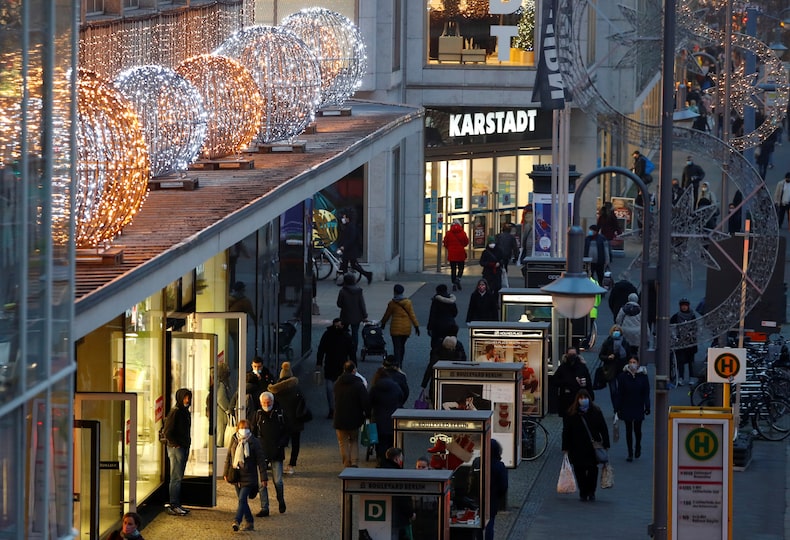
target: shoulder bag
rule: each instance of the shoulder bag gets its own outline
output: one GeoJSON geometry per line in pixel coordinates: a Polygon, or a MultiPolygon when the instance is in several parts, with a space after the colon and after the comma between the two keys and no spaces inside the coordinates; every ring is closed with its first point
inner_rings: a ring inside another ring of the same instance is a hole
{"type": "Polygon", "coordinates": [[[604,448],[602,443],[595,440],[592,436],[585,418],[581,416],[582,421],[587,431],[591,441],[594,450],[597,463],[608,463],[609,459],[608,456],[608,452],[606,448],[604,448]]]}

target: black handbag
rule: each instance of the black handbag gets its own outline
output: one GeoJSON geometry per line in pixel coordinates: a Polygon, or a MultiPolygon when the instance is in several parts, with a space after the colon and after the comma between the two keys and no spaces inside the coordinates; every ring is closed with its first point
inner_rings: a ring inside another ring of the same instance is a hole
{"type": "Polygon", "coordinates": [[[240,482],[241,478],[241,472],[239,468],[231,467],[228,471],[226,475],[226,481],[230,484],[236,484],[240,482]]]}
{"type": "Polygon", "coordinates": [[[593,382],[593,390],[600,390],[606,387],[607,383],[603,366],[597,367],[594,373],[593,382]]]}

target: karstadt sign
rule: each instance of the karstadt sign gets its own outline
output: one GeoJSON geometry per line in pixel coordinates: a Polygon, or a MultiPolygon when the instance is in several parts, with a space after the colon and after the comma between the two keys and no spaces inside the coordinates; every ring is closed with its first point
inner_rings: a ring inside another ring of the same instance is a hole
{"type": "Polygon", "coordinates": [[[527,110],[513,110],[456,114],[450,114],[449,137],[455,137],[532,132],[536,130],[537,109],[529,109],[527,110]]]}

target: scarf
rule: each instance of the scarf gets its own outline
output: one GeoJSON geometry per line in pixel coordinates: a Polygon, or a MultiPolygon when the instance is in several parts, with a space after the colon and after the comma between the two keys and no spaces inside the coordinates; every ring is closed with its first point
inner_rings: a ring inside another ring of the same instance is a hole
{"type": "Polygon", "coordinates": [[[244,437],[241,433],[237,432],[236,435],[238,442],[237,446],[235,450],[233,461],[233,468],[239,468],[243,466],[245,461],[245,457],[249,457],[249,436],[244,437]]]}
{"type": "Polygon", "coordinates": [[[626,352],[623,346],[623,337],[613,338],[613,349],[615,353],[618,358],[622,358],[626,357],[626,352]]]}
{"type": "Polygon", "coordinates": [[[398,294],[393,296],[392,300],[396,302],[400,302],[399,301],[404,299],[404,297],[402,294],[398,294]]]}
{"type": "Polygon", "coordinates": [[[136,530],[132,533],[129,533],[129,534],[121,532],[120,536],[124,539],[131,539],[138,538],[141,536],[140,531],[136,530]]]}
{"type": "Polygon", "coordinates": [[[688,312],[679,311],[675,314],[680,322],[688,322],[693,320],[696,318],[692,310],[690,308],[688,312]]]}

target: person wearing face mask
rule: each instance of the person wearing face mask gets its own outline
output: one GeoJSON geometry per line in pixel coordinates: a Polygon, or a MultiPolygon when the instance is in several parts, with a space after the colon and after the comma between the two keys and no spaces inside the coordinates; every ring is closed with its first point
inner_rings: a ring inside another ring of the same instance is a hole
{"type": "Polygon", "coordinates": [[[672,198],[672,202],[673,206],[676,205],[683,193],[683,190],[680,185],[678,178],[672,178],[671,182],[672,198]]]}
{"type": "MultiPolygon", "coordinates": [[[[790,172],[787,172],[783,180],[776,185],[774,196],[774,202],[776,209],[779,227],[783,227],[784,220],[790,210],[790,172]]],[[[788,217],[788,227],[790,227],[790,217],[788,217]]]]}
{"type": "MultiPolygon", "coordinates": [[[[285,449],[289,441],[289,431],[282,407],[276,401],[272,393],[267,391],[262,393],[260,397],[261,409],[256,412],[253,423],[253,435],[259,438],[265,462],[270,465],[277,498],[279,505],[279,513],[285,513],[286,505],[284,497],[283,476],[285,453],[285,449]]],[[[267,476],[264,472],[261,478],[260,493],[260,511],[255,515],[259,517],[267,517],[269,513],[269,504],[267,476]]]]}
{"type": "Polygon", "coordinates": [[[589,370],[575,349],[571,348],[567,352],[552,378],[552,384],[557,390],[558,415],[563,418],[572,404],[575,397],[580,390],[585,390],[592,399],[594,399],[594,392],[592,388],[592,380],[589,370]]]}
{"type": "Polygon", "coordinates": [[[639,303],[639,297],[637,293],[631,293],[628,297],[628,302],[621,308],[616,317],[615,323],[620,326],[624,336],[630,344],[629,354],[634,355],[638,354],[641,334],[641,307],[639,303]]]}
{"type": "Polygon", "coordinates": [[[368,284],[372,282],[372,272],[367,271],[362,268],[358,261],[361,251],[361,242],[359,238],[359,232],[357,229],[357,225],[351,218],[350,212],[341,214],[341,221],[340,230],[337,242],[338,246],[338,253],[341,257],[340,273],[344,274],[350,265],[352,269],[358,272],[361,276],[365,276],[368,284]]]}
{"type": "Polygon", "coordinates": [[[697,210],[712,205],[716,210],[711,216],[705,225],[708,228],[713,228],[716,222],[716,218],[719,214],[718,206],[719,202],[715,194],[711,189],[709,184],[707,181],[703,181],[700,185],[699,198],[697,202],[697,210]]]}
{"type": "Polygon", "coordinates": [[[192,399],[192,391],[186,388],[181,388],[176,391],[175,398],[175,405],[171,410],[165,420],[163,432],[166,439],[167,453],[170,465],[169,503],[166,507],[167,512],[171,515],[182,516],[189,514],[189,510],[181,506],[181,486],[186,467],[191,441],[191,414],[189,410],[192,399]]]}
{"type": "Polygon", "coordinates": [[[618,376],[617,387],[617,392],[615,396],[614,409],[619,418],[624,421],[626,429],[626,439],[628,454],[627,461],[632,462],[634,457],[639,458],[641,454],[642,424],[644,417],[650,413],[650,385],[645,367],[639,365],[639,359],[632,354],[623,370],[618,376]]]}
{"type": "Polygon", "coordinates": [[[123,515],[121,529],[113,532],[108,538],[108,540],[121,540],[125,539],[144,540],[144,539],[139,530],[141,523],[141,519],[140,515],[134,512],[128,512],[123,515]]]}
{"type": "Polygon", "coordinates": [[[492,292],[496,295],[501,287],[502,281],[502,261],[504,257],[503,253],[497,248],[495,236],[489,236],[487,244],[479,259],[479,263],[482,268],[482,276],[487,282],[492,292]]]}
{"type": "MultiPolygon", "coordinates": [[[[672,350],[675,356],[678,373],[678,386],[684,386],[684,378],[685,366],[688,365],[689,377],[690,380],[694,358],[698,350],[696,344],[691,346],[672,350]]],[[[670,317],[670,325],[690,323],[696,320],[696,315],[690,307],[690,302],[688,298],[684,297],[679,300],[679,311],[670,317]]],[[[696,336],[696,326],[693,331],[696,336]]]]}
{"type": "Polygon", "coordinates": [[[471,294],[467,311],[466,322],[477,321],[499,321],[498,301],[497,297],[489,287],[487,280],[481,278],[477,283],[476,290],[471,294]]]}
{"type": "Polygon", "coordinates": [[[585,390],[579,390],[563,419],[562,444],[562,450],[568,457],[572,465],[577,482],[581,501],[594,501],[598,474],[597,461],[592,443],[592,439],[601,443],[607,450],[610,446],[608,427],[600,408],[594,404],[589,393],[585,390]]]}
{"type": "Polygon", "coordinates": [[[237,430],[229,446],[225,463],[223,477],[227,482],[233,468],[238,470],[238,481],[233,483],[236,491],[238,502],[235,516],[232,526],[233,531],[243,530],[254,531],[254,519],[248,501],[251,495],[257,493],[259,484],[266,482],[266,462],[261,443],[252,433],[247,419],[240,419],[237,424],[237,430]]]}
{"type": "Polygon", "coordinates": [[[621,327],[616,324],[610,328],[609,335],[602,345],[599,354],[599,358],[602,363],[604,373],[604,377],[609,387],[612,403],[614,403],[614,395],[616,391],[617,380],[617,376],[626,364],[630,350],[630,345],[627,339],[623,335],[621,327]]]}
{"type": "Polygon", "coordinates": [[[693,204],[695,208],[699,197],[699,186],[705,176],[705,172],[700,166],[693,162],[692,156],[687,156],[686,164],[683,170],[681,179],[683,189],[693,188],[693,204]]]}

